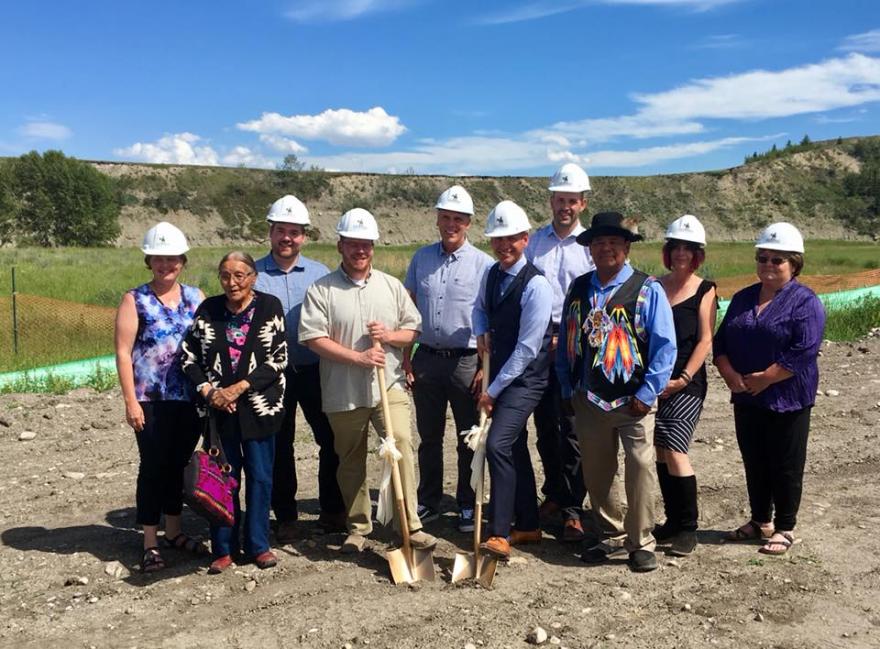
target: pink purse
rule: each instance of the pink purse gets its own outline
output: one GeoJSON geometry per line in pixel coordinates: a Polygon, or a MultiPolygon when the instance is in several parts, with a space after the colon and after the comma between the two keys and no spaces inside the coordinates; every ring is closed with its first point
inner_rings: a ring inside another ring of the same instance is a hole
{"type": "Polygon", "coordinates": [[[235,518],[233,492],[238,486],[238,482],[231,474],[232,468],[227,461],[216,428],[215,418],[208,413],[209,447],[207,451],[200,448],[194,451],[188,464],[184,470],[184,500],[190,508],[216,526],[233,526],[235,518]]]}

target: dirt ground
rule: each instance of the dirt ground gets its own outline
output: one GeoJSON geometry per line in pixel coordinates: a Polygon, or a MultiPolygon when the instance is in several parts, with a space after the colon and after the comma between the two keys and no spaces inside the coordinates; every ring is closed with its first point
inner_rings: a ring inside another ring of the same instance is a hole
{"type": "MultiPolygon", "coordinates": [[[[747,520],[744,479],[726,392],[715,374],[692,453],[700,488],[700,546],[695,555],[677,560],[659,553],[660,569],[650,574],[632,574],[622,561],[588,568],[575,556],[578,548],[557,543],[550,528],[541,545],[514,551],[514,561],[500,568],[493,590],[448,583],[455,550],[469,548],[470,536],[456,532],[450,498],[448,515],[428,528],[443,538],[436,554],[438,580],[408,587],[391,584],[383,555],[389,536],[380,527],[362,555],[352,558],[338,553],[342,535],[319,535],[315,526],[316,449],[304,424],[296,447],[301,481],[303,539],[278,549],[279,567],[262,572],[247,564],[217,576],[206,575],[207,561],[165,551],[170,568],[155,575],[138,575],[141,540],[133,522],[137,451],[133,435],[124,425],[119,391],[101,394],[81,389],[64,396],[9,395],[0,397],[0,449],[6,465],[0,480],[0,647],[328,647],[460,648],[469,647],[525,647],[527,633],[538,624],[549,633],[548,645],[564,647],[779,647],[783,648],[880,647],[880,549],[875,532],[880,526],[880,451],[880,336],[856,343],[826,345],[821,358],[821,391],[814,412],[798,535],[803,540],[784,558],[765,558],[754,545],[722,544],[720,532],[747,520]]],[[[188,514],[188,530],[205,536],[205,524],[188,514]]],[[[372,478],[377,481],[379,467],[373,454],[372,478]]],[[[453,476],[448,472],[445,492],[452,493],[453,476]]],[[[454,466],[449,442],[446,467],[454,466]]]]}

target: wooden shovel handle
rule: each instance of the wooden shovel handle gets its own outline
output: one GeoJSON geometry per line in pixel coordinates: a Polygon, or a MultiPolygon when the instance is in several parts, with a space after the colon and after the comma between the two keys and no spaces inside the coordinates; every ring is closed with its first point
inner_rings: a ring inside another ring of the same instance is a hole
{"type": "MultiPolygon", "coordinates": [[[[485,480],[484,467],[480,466],[480,479],[477,486],[475,512],[474,542],[475,570],[479,570],[480,563],[479,559],[480,555],[480,547],[482,532],[482,512],[484,496],[484,484],[485,480]]],[[[489,386],[490,364],[490,356],[487,352],[482,355],[482,392],[486,392],[489,386]]],[[[487,424],[488,415],[484,409],[480,413],[479,425],[481,434],[487,424]]],[[[488,332],[485,337],[488,341],[488,332]]]]}
{"type": "MultiPolygon", "coordinates": [[[[408,519],[398,463],[395,459],[392,463],[392,482],[399,521],[404,553],[407,561],[411,566],[413,562],[410,541],[408,519]]],[[[383,418],[385,425],[385,434],[395,440],[387,394],[387,385],[384,367],[375,367],[376,373],[379,385],[380,397],[383,413],[383,418]]],[[[381,341],[374,340],[373,349],[382,349],[381,341]]]]}

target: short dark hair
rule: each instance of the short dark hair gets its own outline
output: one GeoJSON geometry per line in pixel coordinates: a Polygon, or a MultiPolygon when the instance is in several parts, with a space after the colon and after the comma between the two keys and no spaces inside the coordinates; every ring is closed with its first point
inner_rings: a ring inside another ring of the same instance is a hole
{"type": "Polygon", "coordinates": [[[226,261],[238,261],[244,263],[251,268],[252,271],[256,272],[256,267],[255,262],[252,256],[244,251],[235,250],[227,253],[222,257],[218,265],[218,273],[226,261]]]}
{"type": "Polygon", "coordinates": [[[803,253],[793,252],[783,253],[789,261],[792,267],[792,276],[797,277],[801,272],[804,266],[804,257],[803,253]]]}
{"type": "MultiPolygon", "coordinates": [[[[153,255],[144,255],[144,262],[147,268],[148,269],[152,270],[150,264],[151,259],[153,255]]],[[[188,260],[186,254],[181,254],[177,257],[180,257],[184,266],[186,265],[188,260]]]]}
{"type": "Polygon", "coordinates": [[[691,271],[695,271],[705,262],[705,251],[702,246],[694,242],[672,239],[667,239],[662,249],[662,253],[663,265],[667,270],[671,270],[671,253],[673,248],[679,244],[685,244],[689,250],[693,251],[693,256],[691,266],[691,271]]]}

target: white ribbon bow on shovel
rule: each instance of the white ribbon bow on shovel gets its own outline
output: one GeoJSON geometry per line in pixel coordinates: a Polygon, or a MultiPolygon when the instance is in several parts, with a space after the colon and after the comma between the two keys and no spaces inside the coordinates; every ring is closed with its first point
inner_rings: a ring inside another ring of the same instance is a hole
{"type": "Polygon", "coordinates": [[[377,521],[386,526],[393,518],[394,504],[394,494],[391,487],[393,464],[402,458],[402,454],[397,448],[393,437],[387,435],[382,441],[378,449],[379,455],[384,461],[384,466],[380,484],[377,508],[377,521]]]}
{"type": "Polygon", "coordinates": [[[486,454],[486,444],[488,433],[488,427],[484,422],[482,426],[476,425],[467,430],[460,433],[463,438],[465,443],[474,453],[470,466],[471,472],[470,486],[476,493],[479,483],[482,481],[484,462],[486,454]]]}

